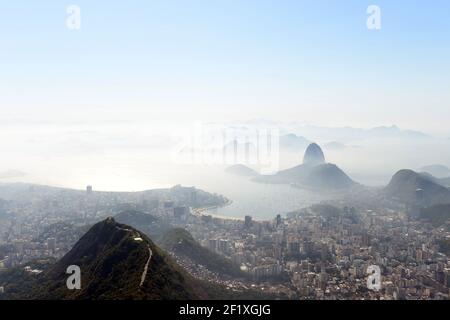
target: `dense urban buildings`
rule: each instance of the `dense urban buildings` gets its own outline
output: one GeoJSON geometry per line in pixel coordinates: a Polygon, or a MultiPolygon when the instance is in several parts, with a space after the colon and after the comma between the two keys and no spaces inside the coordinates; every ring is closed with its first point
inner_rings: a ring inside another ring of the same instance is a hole
{"type": "MultiPolygon", "coordinates": [[[[263,221],[247,216],[242,220],[214,216],[207,211],[214,206],[226,205],[228,200],[217,195],[211,195],[196,189],[177,186],[171,189],[137,193],[104,193],[92,191],[88,193],[70,190],[33,186],[21,186],[14,196],[3,202],[0,229],[0,269],[6,270],[20,266],[28,273],[38,275],[42,270],[32,268],[26,263],[38,259],[59,259],[68,252],[93,223],[127,210],[138,210],[148,216],[155,217],[174,227],[181,227],[189,231],[197,242],[209,250],[222,256],[240,268],[243,276],[232,277],[215,272],[184,257],[171,253],[177,262],[197,278],[219,283],[234,289],[247,288],[280,294],[289,299],[438,299],[449,299],[450,265],[448,246],[450,235],[448,224],[437,225],[411,217],[409,206],[393,206],[390,202],[377,199],[363,202],[374,204],[365,206],[356,200],[353,207],[345,201],[319,204],[282,215],[275,213],[272,220],[263,221]],[[379,290],[368,287],[371,266],[380,267],[379,290]]],[[[4,288],[0,282],[0,294],[4,294],[4,288]]],[[[144,231],[147,225],[141,224],[144,231]]]]}

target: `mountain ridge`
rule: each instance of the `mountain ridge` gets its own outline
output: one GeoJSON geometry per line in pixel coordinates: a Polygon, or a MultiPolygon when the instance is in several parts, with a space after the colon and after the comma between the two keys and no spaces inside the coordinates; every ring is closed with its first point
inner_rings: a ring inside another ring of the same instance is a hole
{"type": "Polygon", "coordinates": [[[74,246],[65,256],[55,263],[50,264],[41,274],[31,277],[26,273],[17,268],[5,274],[0,274],[0,283],[5,286],[7,294],[17,299],[56,300],[184,300],[231,298],[230,294],[221,286],[193,278],[166,253],[152,242],[145,234],[129,226],[118,223],[111,217],[94,225],[74,246]],[[66,283],[69,276],[66,272],[69,266],[78,266],[81,271],[81,290],[68,290],[66,283]]]}

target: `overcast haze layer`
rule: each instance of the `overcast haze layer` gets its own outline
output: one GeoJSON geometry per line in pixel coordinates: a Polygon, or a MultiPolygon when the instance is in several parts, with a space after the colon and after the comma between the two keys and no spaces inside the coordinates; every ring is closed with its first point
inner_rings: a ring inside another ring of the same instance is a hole
{"type": "MultiPolygon", "coordinates": [[[[366,183],[384,184],[395,170],[404,167],[414,168],[436,162],[450,165],[450,155],[446,155],[450,133],[445,119],[450,119],[450,25],[448,1],[344,1],[202,1],[75,1],[81,10],[81,30],[69,30],[67,26],[67,4],[61,1],[1,1],[0,22],[0,123],[2,127],[2,148],[6,155],[0,163],[0,169],[10,178],[12,170],[24,172],[17,179],[82,188],[90,182],[100,189],[137,189],[181,183],[183,173],[197,174],[193,168],[174,169],[169,150],[175,136],[185,136],[196,123],[265,124],[278,127],[281,134],[294,133],[320,143],[337,141],[351,147],[343,151],[329,150],[327,154],[331,162],[337,162],[366,183]],[[416,130],[432,136],[432,140],[420,141],[360,141],[360,131],[341,137],[335,127],[369,128],[396,125],[402,130],[416,130]],[[381,9],[381,30],[369,30],[367,7],[374,3],[381,9]],[[374,182],[366,176],[381,175],[374,182]]],[[[303,151],[281,162],[285,167],[299,163],[303,151]]]]}
{"type": "Polygon", "coordinates": [[[25,123],[36,121],[54,121],[60,123],[71,121],[156,121],[239,120],[253,118],[302,121],[319,125],[368,127],[395,124],[407,128],[444,133],[448,133],[441,119],[450,117],[449,73],[450,39],[448,14],[450,7],[449,1],[376,1],[381,10],[382,30],[370,31],[366,26],[368,1],[252,1],[121,1],[76,1],[81,10],[81,31],[69,31],[66,26],[66,3],[59,1],[1,1],[0,26],[1,50],[0,102],[2,122],[25,123]]]}

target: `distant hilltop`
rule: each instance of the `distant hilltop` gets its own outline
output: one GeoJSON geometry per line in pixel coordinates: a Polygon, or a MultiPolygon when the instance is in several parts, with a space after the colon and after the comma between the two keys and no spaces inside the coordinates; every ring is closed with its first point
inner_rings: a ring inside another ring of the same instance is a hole
{"type": "Polygon", "coordinates": [[[436,204],[450,203],[450,190],[437,182],[431,176],[415,172],[415,171],[407,169],[403,169],[394,174],[389,184],[384,188],[387,195],[408,204],[422,206],[428,206],[436,204]]]}
{"type": "Polygon", "coordinates": [[[312,166],[324,164],[325,162],[325,157],[323,152],[321,148],[315,143],[311,143],[307,148],[304,155],[303,162],[304,165],[312,165],[312,166]]]}
{"type": "Polygon", "coordinates": [[[254,177],[259,175],[258,172],[242,164],[237,164],[227,168],[225,171],[228,173],[239,176],[246,177],[254,177]]]}
{"type": "Polygon", "coordinates": [[[264,183],[285,184],[294,184],[303,187],[326,189],[343,189],[351,187],[356,184],[352,179],[335,164],[326,163],[325,157],[323,152],[319,145],[315,143],[311,143],[306,149],[303,158],[303,163],[292,168],[280,171],[273,175],[259,175],[252,169],[241,164],[230,167],[225,170],[243,176],[253,178],[253,181],[264,183]]]}

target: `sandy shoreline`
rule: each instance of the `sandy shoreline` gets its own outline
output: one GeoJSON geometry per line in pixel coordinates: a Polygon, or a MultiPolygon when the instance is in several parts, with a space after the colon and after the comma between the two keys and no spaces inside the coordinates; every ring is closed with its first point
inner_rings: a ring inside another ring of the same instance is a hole
{"type": "MultiPolygon", "coordinates": [[[[204,208],[200,208],[192,209],[192,214],[199,216],[210,216],[214,218],[225,220],[239,221],[243,221],[246,219],[243,217],[237,217],[221,215],[216,213],[212,213],[211,210],[216,210],[230,205],[234,202],[232,201],[228,201],[227,203],[221,206],[216,206],[204,208]]],[[[268,221],[269,220],[252,219],[255,221],[260,221],[260,222],[264,221],[268,221]]]]}
{"type": "Polygon", "coordinates": [[[231,201],[229,201],[223,205],[219,206],[215,206],[203,208],[198,208],[192,209],[192,213],[195,215],[200,216],[210,216],[214,218],[222,219],[223,220],[244,221],[244,218],[233,217],[231,216],[226,216],[209,212],[212,210],[216,210],[230,205],[234,202],[230,200],[231,201]]]}

